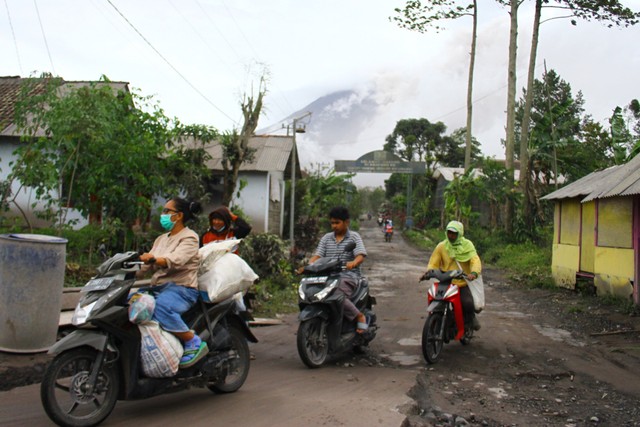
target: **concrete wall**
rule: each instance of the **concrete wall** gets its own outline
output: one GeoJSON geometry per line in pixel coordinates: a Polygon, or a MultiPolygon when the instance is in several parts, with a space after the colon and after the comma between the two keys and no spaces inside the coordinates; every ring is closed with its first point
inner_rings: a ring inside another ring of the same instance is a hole
{"type": "MultiPolygon", "coordinates": [[[[15,198],[15,203],[11,203],[9,213],[2,212],[3,215],[9,218],[18,218],[23,221],[23,213],[19,210],[21,209],[24,213],[32,227],[47,227],[52,225],[52,221],[46,221],[37,217],[39,216],[35,213],[46,210],[46,202],[38,201],[34,190],[29,187],[22,187],[19,181],[15,180],[12,184],[12,194],[11,199],[15,198]],[[35,204],[35,208],[31,206],[35,204]]],[[[19,146],[19,141],[15,138],[0,137],[0,181],[5,181],[12,170],[10,162],[15,161],[16,157],[13,153],[19,146]]],[[[89,222],[81,216],[77,210],[73,209],[68,209],[66,213],[66,222],[73,222],[73,228],[78,229],[86,225],[89,222]]]]}

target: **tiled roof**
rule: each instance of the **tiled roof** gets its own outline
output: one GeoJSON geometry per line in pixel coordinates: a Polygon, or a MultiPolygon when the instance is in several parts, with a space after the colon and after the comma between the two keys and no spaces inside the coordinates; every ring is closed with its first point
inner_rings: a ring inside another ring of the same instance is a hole
{"type": "MultiPolygon", "coordinates": [[[[0,136],[19,136],[16,126],[14,122],[15,107],[23,85],[27,82],[36,82],[34,87],[32,93],[37,93],[44,90],[44,80],[39,78],[24,78],[17,76],[0,76],[0,136]]],[[[60,94],[65,94],[78,87],[87,86],[93,82],[87,81],[68,81],[60,80],[62,83],[60,94]]],[[[128,83],[124,82],[110,82],[106,83],[100,82],[94,82],[99,85],[103,84],[107,84],[111,86],[116,90],[124,90],[128,91],[128,83]]]]}
{"type": "Polygon", "coordinates": [[[17,76],[0,77],[0,134],[10,125],[14,122],[15,105],[25,79],[17,76]]]}

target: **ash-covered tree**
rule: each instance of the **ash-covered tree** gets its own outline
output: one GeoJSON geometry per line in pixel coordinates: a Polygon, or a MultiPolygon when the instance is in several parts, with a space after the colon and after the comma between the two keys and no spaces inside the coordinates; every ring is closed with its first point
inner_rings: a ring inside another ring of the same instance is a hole
{"type": "Polygon", "coordinates": [[[222,163],[224,175],[224,186],[222,200],[222,204],[229,207],[235,192],[240,168],[243,163],[252,161],[255,153],[255,150],[249,146],[250,139],[254,134],[257,127],[263,104],[263,99],[267,92],[266,77],[263,75],[260,79],[256,97],[253,92],[244,95],[241,104],[243,116],[243,124],[240,132],[235,129],[229,132],[225,132],[220,139],[223,150],[223,156],[222,163]]]}
{"type": "Polygon", "coordinates": [[[442,21],[458,19],[467,16],[472,18],[472,27],[467,92],[467,111],[465,141],[464,169],[471,167],[473,145],[472,136],[473,83],[476,53],[477,31],[477,0],[462,2],[458,2],[454,0],[429,0],[422,2],[418,0],[407,0],[404,7],[395,9],[396,16],[389,18],[402,28],[425,33],[431,28],[438,32],[444,28],[438,24],[442,21]]]}

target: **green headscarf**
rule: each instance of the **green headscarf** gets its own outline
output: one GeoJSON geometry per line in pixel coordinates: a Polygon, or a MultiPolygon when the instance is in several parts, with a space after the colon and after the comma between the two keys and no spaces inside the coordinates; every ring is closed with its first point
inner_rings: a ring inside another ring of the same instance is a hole
{"type": "Polygon", "coordinates": [[[468,261],[473,257],[477,255],[476,249],[471,241],[463,237],[464,235],[464,228],[463,224],[457,221],[450,221],[447,225],[445,232],[445,238],[444,245],[450,257],[460,262],[464,262],[468,261]],[[459,234],[456,239],[452,244],[446,235],[447,230],[455,231],[459,234]]]}

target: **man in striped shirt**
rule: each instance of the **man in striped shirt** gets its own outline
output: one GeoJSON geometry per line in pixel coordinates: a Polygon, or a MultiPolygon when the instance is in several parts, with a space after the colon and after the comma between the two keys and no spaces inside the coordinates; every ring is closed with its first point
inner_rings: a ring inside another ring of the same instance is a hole
{"type": "Polygon", "coordinates": [[[338,287],[335,292],[342,292],[345,296],[343,303],[343,309],[344,317],[351,322],[357,321],[356,331],[362,334],[368,327],[366,317],[357,308],[349,298],[356,289],[361,273],[359,266],[363,263],[367,255],[365,247],[359,233],[349,230],[350,218],[348,209],[341,206],[333,208],[329,214],[332,232],[326,234],[322,237],[310,262],[312,264],[321,257],[341,258],[346,260],[346,270],[342,275],[338,287]],[[353,251],[345,253],[344,249],[350,241],[357,245],[353,251]]]}

